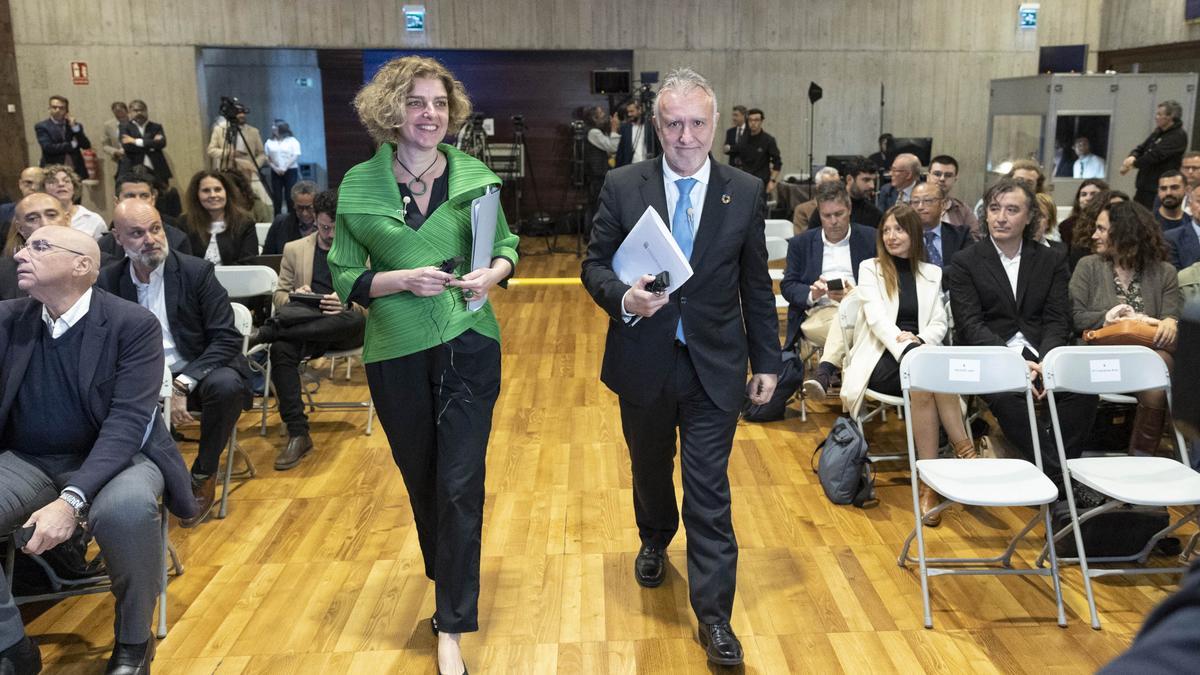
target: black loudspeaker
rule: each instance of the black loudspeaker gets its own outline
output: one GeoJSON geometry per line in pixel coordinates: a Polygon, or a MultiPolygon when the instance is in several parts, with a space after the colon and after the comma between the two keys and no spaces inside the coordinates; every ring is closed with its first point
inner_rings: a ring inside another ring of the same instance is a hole
{"type": "Polygon", "coordinates": [[[1200,439],[1200,387],[1196,387],[1196,378],[1200,371],[1200,300],[1191,300],[1184,308],[1179,326],[1178,340],[1175,352],[1175,364],[1173,372],[1172,398],[1175,421],[1181,432],[1191,440],[1200,439]]]}
{"type": "Polygon", "coordinates": [[[810,86],[808,92],[808,97],[811,103],[815,103],[821,99],[823,95],[823,91],[821,87],[814,82],[810,82],[810,86]]]}

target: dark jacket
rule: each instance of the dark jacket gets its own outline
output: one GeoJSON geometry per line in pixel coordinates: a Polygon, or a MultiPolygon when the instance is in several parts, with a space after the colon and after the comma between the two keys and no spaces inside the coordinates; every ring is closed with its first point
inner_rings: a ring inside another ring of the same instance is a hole
{"type": "Polygon", "coordinates": [[[670,302],[652,316],[628,325],[623,319],[621,303],[629,286],[619,279],[610,265],[614,254],[648,206],[655,208],[665,223],[670,223],[662,171],[662,158],[622,166],[609,173],[603,187],[587,254],[582,264],[582,282],[595,301],[610,317],[600,378],[615,394],[638,405],[646,405],[658,397],[672,368],[676,327],[682,315],[690,358],[705,392],[717,407],[727,411],[738,410],[745,397],[747,359],[753,373],[778,373],[781,367],[777,317],[767,268],[761,185],[746,173],[710,160],[711,172],[691,259],[694,275],[670,296],[670,302]]]}
{"type": "Polygon", "coordinates": [[[1156,192],[1159,176],[1168,170],[1179,168],[1188,143],[1187,134],[1178,122],[1164,130],[1155,128],[1145,141],[1130,152],[1131,156],[1135,157],[1134,165],[1138,170],[1135,182],[1136,190],[1156,192]]]}
{"type": "MultiPolygon", "coordinates": [[[[250,376],[249,366],[241,351],[242,337],[235,327],[228,294],[215,277],[213,265],[205,260],[171,251],[164,263],[164,294],[169,327],[177,349],[188,364],[180,373],[200,382],[217,367],[229,366],[246,377],[250,376]]],[[[126,300],[137,303],[137,291],[130,274],[130,261],[126,258],[102,268],[96,285],[126,300]]]]}
{"type": "Polygon", "coordinates": [[[1165,231],[1163,237],[1167,242],[1169,250],[1169,260],[1177,270],[1181,270],[1200,260],[1200,242],[1192,222],[1185,222],[1184,226],[1165,231]]]}
{"type": "Polygon", "coordinates": [[[72,167],[81,179],[88,179],[89,177],[82,155],[82,149],[91,149],[91,144],[84,131],[82,125],[77,123],[75,127],[56,123],[52,119],[48,118],[35,124],[35,134],[43,152],[39,165],[43,167],[54,164],[65,164],[72,167]],[[76,147],[72,147],[72,141],[76,141],[76,147]]]}
{"type": "Polygon", "coordinates": [[[134,166],[143,165],[146,158],[150,160],[152,173],[164,186],[172,176],[168,163],[163,151],[167,143],[163,128],[159,123],[152,121],[146,121],[144,138],[133,120],[128,120],[120,126],[120,134],[130,136],[136,139],[143,139],[143,145],[139,146],[135,143],[126,143],[122,145],[125,154],[119,164],[119,172],[123,172],[134,166]],[[161,135],[161,140],[154,140],[161,135]]]}
{"type": "Polygon", "coordinates": [[[730,148],[727,154],[730,166],[741,167],[741,161],[738,155],[738,133],[740,128],[743,139],[749,132],[748,125],[744,124],[740,127],[736,126],[726,129],[724,145],[730,148]]]}
{"type": "MultiPolygon", "coordinates": [[[[159,394],[164,376],[161,326],[149,311],[94,288],[79,357],[78,388],[92,421],[101,431],[80,468],[64,481],[81,489],[89,501],[140,452],[157,465],[165,479],[165,501],[170,511],[180,517],[191,517],[197,512],[189,472],[159,413],[159,394]]],[[[0,424],[44,423],[48,420],[12,420],[8,418],[36,343],[44,329],[41,303],[29,298],[0,302],[0,361],[6,365],[0,372],[0,424]]]]}
{"type": "MultiPolygon", "coordinates": [[[[229,222],[224,232],[217,235],[217,243],[222,265],[234,265],[259,254],[259,249],[256,225],[248,218],[242,225],[242,229],[236,239],[233,234],[229,222]]],[[[206,231],[203,235],[199,234],[189,225],[186,213],[180,222],[183,230],[187,233],[192,254],[202,259],[208,247],[210,236],[206,231]]]]}
{"type": "Polygon", "coordinates": [[[288,243],[299,239],[306,235],[301,230],[301,225],[295,213],[287,213],[276,216],[267,234],[261,250],[261,255],[278,255],[282,254],[284,246],[288,243]]]}
{"type": "MultiPolygon", "coordinates": [[[[956,226],[943,222],[941,226],[941,241],[942,267],[944,271],[949,269],[955,256],[975,243],[971,236],[968,228],[956,226]]],[[[948,274],[943,273],[943,286],[944,290],[949,290],[948,274]]]]}
{"type": "MultiPolygon", "coordinates": [[[[798,339],[805,312],[809,308],[808,299],[811,286],[822,274],[824,243],[821,228],[815,228],[789,239],[785,273],[780,285],[781,293],[789,304],[785,346],[790,347],[798,339]]],[[[876,228],[853,223],[850,228],[850,249],[853,274],[856,282],[860,265],[865,260],[876,256],[876,228]]]]}
{"type": "MultiPolygon", "coordinates": [[[[620,167],[632,163],[635,150],[632,125],[626,121],[619,128],[620,139],[615,156],[615,166],[620,167]]],[[[653,125],[644,121],[637,142],[645,144],[645,159],[651,159],[660,153],[653,125]]]]}

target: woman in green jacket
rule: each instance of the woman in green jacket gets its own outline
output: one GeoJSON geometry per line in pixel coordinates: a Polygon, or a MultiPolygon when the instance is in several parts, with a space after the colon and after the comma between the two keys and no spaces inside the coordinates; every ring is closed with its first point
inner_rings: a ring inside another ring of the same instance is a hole
{"type": "Polygon", "coordinates": [[[438,641],[439,672],[465,673],[459,645],[460,633],[478,630],[477,612],[486,448],[500,382],[499,328],[489,302],[476,312],[466,308],[469,299],[486,298],[491,288],[511,276],[517,260],[517,237],[509,231],[503,213],[499,213],[491,266],[471,271],[471,201],[502,181],[482,163],[441,142],[470,116],[470,103],[460,82],[437,60],[412,56],[388,61],[356,96],[354,103],[361,121],[380,146],[374,157],[350,169],[340,186],[336,234],[328,259],[336,291],[345,301],[356,288],[368,288],[370,299],[363,356],[372,397],[408,491],[428,579],[435,581],[436,610],[432,622],[438,641]],[[459,258],[452,274],[439,270],[442,263],[459,258]]]}

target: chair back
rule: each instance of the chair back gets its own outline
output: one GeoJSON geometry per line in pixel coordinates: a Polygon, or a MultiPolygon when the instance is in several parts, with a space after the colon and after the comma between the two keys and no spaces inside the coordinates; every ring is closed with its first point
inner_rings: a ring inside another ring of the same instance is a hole
{"type": "Polygon", "coordinates": [[[248,337],[252,331],[252,312],[245,306],[236,302],[230,302],[231,308],[234,314],[234,324],[237,331],[244,339],[248,337]]]}
{"type": "Polygon", "coordinates": [[[1171,385],[1165,361],[1149,348],[1138,346],[1075,346],[1054,348],[1043,358],[1043,378],[1047,391],[1066,391],[1085,394],[1117,394],[1167,388],[1171,385]]]}
{"type": "Polygon", "coordinates": [[[767,219],[765,222],[765,237],[776,237],[786,241],[795,235],[795,228],[792,222],[786,219],[767,219]]]}
{"type": "Polygon", "coordinates": [[[843,297],[838,306],[838,321],[842,330],[844,346],[847,354],[852,350],[854,344],[855,330],[860,315],[861,305],[861,296],[855,291],[851,291],[843,297]]]}
{"type": "Polygon", "coordinates": [[[787,256],[788,246],[786,239],[774,236],[766,236],[766,248],[768,261],[776,261],[785,260],[787,256]]]}
{"type": "Polygon", "coordinates": [[[922,346],[905,356],[900,365],[901,388],[909,390],[966,395],[1006,392],[1026,392],[1030,382],[1028,367],[1021,355],[1006,347],[922,346]]]}
{"type": "Polygon", "coordinates": [[[261,248],[261,245],[265,242],[272,224],[271,222],[261,222],[255,224],[257,237],[261,248]]]}
{"type": "Polygon", "coordinates": [[[215,274],[218,281],[226,290],[230,298],[243,298],[273,294],[277,286],[278,276],[271,267],[263,265],[242,265],[222,266],[215,266],[215,274]]]}

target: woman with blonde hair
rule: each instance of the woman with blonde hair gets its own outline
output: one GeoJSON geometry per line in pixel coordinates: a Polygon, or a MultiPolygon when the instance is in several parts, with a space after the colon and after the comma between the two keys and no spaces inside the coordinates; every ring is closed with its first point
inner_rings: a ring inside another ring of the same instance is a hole
{"type": "MultiPolygon", "coordinates": [[[[917,213],[908,205],[898,203],[887,211],[877,232],[877,257],[861,262],[856,292],[861,298],[861,327],[846,361],[841,397],[853,417],[859,414],[867,389],[894,396],[901,396],[900,363],[909,351],[925,344],[940,345],[947,333],[948,321],[942,294],[942,269],[925,261],[923,226],[917,213]]],[[[939,424],[944,427],[957,458],[974,458],[977,454],[964,426],[959,396],[915,391],[910,394],[915,445],[919,459],[937,458],[939,424]]],[[[938,526],[941,515],[927,516],[938,504],[939,496],[923,482],[920,487],[920,508],[925,526],[938,526]]]]}
{"type": "Polygon", "coordinates": [[[480,161],[441,141],[460,127],[470,114],[470,102],[461,84],[445,66],[431,58],[407,56],[386,62],[353,101],[361,121],[380,147],[374,157],[350,169],[339,188],[336,234],[328,259],[335,289],[342,299],[369,306],[363,354],[370,392],[410,498],[426,576],[434,582],[436,607],[431,626],[438,635],[438,670],[456,675],[466,671],[459,642],[462,633],[477,631],[485,461],[493,409],[500,389],[499,326],[487,297],[492,288],[512,275],[517,259],[517,237],[509,231],[503,212],[498,210],[489,266],[472,269],[472,200],[500,186],[501,180],[480,161]],[[471,311],[468,301],[483,304],[471,311]]]}

